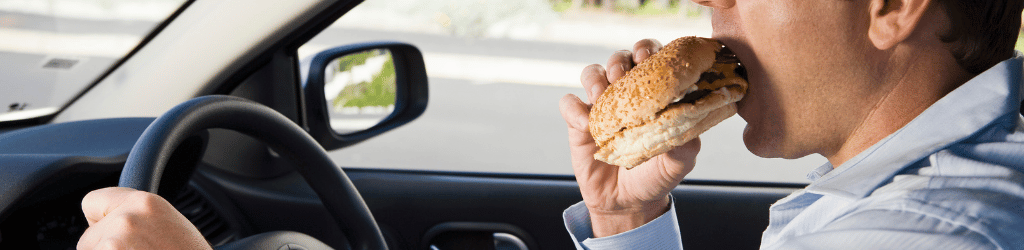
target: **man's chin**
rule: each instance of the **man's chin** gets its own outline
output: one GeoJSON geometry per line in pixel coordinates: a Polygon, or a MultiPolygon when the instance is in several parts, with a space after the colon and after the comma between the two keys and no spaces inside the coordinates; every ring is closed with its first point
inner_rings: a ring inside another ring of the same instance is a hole
{"type": "Polygon", "coordinates": [[[760,132],[748,122],[743,131],[743,136],[742,136],[744,144],[748,151],[757,156],[763,158],[777,158],[796,159],[794,158],[788,158],[781,154],[780,149],[773,139],[778,139],[776,138],[769,138],[762,132],[760,132]]]}
{"type": "Polygon", "coordinates": [[[757,156],[763,158],[767,158],[767,151],[760,147],[758,142],[758,138],[753,134],[751,126],[749,123],[745,125],[743,132],[742,138],[745,146],[748,151],[757,156]]]}

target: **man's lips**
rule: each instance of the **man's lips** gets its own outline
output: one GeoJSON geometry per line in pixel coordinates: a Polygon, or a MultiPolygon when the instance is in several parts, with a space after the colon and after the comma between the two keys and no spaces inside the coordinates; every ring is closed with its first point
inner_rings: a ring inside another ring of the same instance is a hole
{"type": "Polygon", "coordinates": [[[743,98],[736,103],[738,109],[738,113],[742,118],[744,115],[744,107],[752,92],[753,83],[750,78],[751,73],[750,70],[755,67],[752,66],[757,64],[755,57],[751,56],[749,48],[745,43],[734,38],[725,36],[713,37],[716,39],[727,47],[738,61],[739,60],[741,67],[737,69],[737,75],[739,75],[747,81],[748,85],[746,97],[743,98]]]}

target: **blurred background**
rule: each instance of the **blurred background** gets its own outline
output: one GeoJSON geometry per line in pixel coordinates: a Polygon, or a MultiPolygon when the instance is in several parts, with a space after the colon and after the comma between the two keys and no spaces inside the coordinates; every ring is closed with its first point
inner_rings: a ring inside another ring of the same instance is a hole
{"type": "MultiPolygon", "coordinates": [[[[558,100],[567,93],[586,98],[578,80],[581,69],[590,64],[603,64],[615,50],[630,49],[635,41],[652,37],[665,43],[681,36],[711,36],[710,10],[690,1],[666,0],[367,0],[297,51],[301,60],[327,48],[359,42],[387,40],[411,43],[423,51],[430,83],[430,102],[424,115],[412,123],[352,147],[331,152],[332,159],[344,167],[571,175],[565,123],[558,112],[558,100]]],[[[153,28],[183,4],[185,0],[0,0],[0,122],[48,115],[55,112],[139,43],[153,28]]],[[[805,174],[826,161],[818,155],[795,160],[761,159],[747,152],[740,137],[745,122],[734,116],[701,136],[703,147],[698,159],[699,166],[686,178],[700,180],[806,183],[805,174]]],[[[1018,50],[1024,46],[1018,39],[1018,50]]],[[[337,85],[342,93],[345,85],[337,85]]]]}
{"type": "MultiPolygon", "coordinates": [[[[394,40],[413,44],[423,51],[430,83],[430,104],[422,117],[403,127],[355,146],[331,152],[332,158],[341,166],[425,170],[571,175],[566,128],[558,110],[558,99],[569,93],[586,98],[579,81],[580,72],[586,65],[605,62],[615,50],[628,49],[639,39],[654,38],[666,43],[681,36],[711,36],[710,9],[687,1],[659,0],[638,1],[584,0],[370,0],[361,4],[299,50],[300,57],[306,57],[333,46],[365,41],[394,40]]],[[[745,123],[735,116],[702,136],[703,149],[698,159],[701,165],[687,179],[801,183],[809,170],[825,162],[823,158],[815,156],[797,160],[762,159],[747,153],[740,136],[745,123]]]]}

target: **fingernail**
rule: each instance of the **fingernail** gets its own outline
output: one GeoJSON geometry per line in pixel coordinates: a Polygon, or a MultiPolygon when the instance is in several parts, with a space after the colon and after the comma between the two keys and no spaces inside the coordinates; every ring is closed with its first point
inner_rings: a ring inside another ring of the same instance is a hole
{"type": "Polygon", "coordinates": [[[620,65],[620,69],[624,75],[627,71],[628,70],[626,70],[624,65],[620,64],[619,67],[620,65]]]}
{"type": "Polygon", "coordinates": [[[597,99],[600,95],[599,90],[600,92],[599,85],[594,85],[590,88],[589,93],[590,99],[596,101],[597,99]]]}

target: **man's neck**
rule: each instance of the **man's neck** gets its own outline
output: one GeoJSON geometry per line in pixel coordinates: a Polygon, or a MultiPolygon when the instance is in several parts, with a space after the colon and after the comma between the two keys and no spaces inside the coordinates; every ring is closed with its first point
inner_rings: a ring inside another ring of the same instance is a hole
{"type": "Polygon", "coordinates": [[[843,144],[833,154],[823,154],[834,167],[838,167],[855,156],[906,125],[934,103],[973,77],[961,68],[949,53],[916,53],[908,49],[904,51],[898,51],[894,53],[894,59],[889,62],[890,67],[884,70],[887,74],[880,78],[880,91],[877,100],[857,127],[849,135],[843,144]]]}

